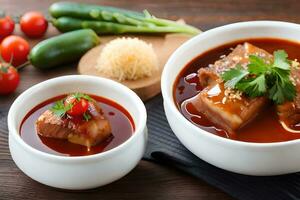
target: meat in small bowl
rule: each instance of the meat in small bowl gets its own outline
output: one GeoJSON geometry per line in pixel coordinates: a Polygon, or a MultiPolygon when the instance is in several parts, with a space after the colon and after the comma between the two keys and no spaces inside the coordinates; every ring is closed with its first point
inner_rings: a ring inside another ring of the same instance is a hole
{"type": "Polygon", "coordinates": [[[90,155],[103,152],[113,148],[125,142],[134,132],[134,122],[127,110],[117,103],[111,100],[102,97],[80,93],[74,93],[66,95],[61,95],[47,100],[41,103],[31,110],[25,117],[21,125],[20,133],[22,138],[25,142],[38,149],[45,152],[57,155],[72,156],[79,156],[90,155]]]}
{"type": "Polygon", "coordinates": [[[143,103],[135,93],[126,87],[108,79],[82,75],[73,75],[51,79],[38,84],[28,89],[17,98],[11,107],[8,116],[9,140],[9,147],[13,160],[22,171],[34,180],[50,186],[64,189],[77,190],[95,188],[112,182],[124,176],[135,167],[140,160],[144,152],[147,138],[146,121],[146,110],[143,103]]]}

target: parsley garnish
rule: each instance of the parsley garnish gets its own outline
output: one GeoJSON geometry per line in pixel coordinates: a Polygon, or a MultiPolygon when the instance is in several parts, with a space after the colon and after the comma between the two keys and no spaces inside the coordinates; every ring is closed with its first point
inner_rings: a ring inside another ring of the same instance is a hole
{"type": "Polygon", "coordinates": [[[88,101],[93,101],[93,99],[88,95],[81,93],[74,93],[73,95],[78,101],[83,98],[84,99],[86,99],[88,101]]]}
{"type": "Polygon", "coordinates": [[[230,73],[224,73],[222,78],[225,80],[229,80],[225,83],[225,87],[234,88],[236,84],[242,80],[243,78],[249,74],[249,72],[241,67],[241,65],[237,65],[236,68],[232,69],[230,73]]]}
{"type": "Polygon", "coordinates": [[[250,97],[254,97],[263,96],[268,94],[268,97],[277,104],[281,104],[286,101],[290,101],[294,99],[296,95],[296,90],[290,78],[291,69],[291,65],[287,54],[284,50],[278,50],[273,53],[274,57],[273,62],[268,62],[258,56],[250,55],[249,58],[250,63],[248,64],[247,69],[243,69],[239,64],[234,68],[227,71],[222,74],[222,78],[225,82],[225,87],[227,87],[240,90],[250,97]]]}
{"type": "Polygon", "coordinates": [[[65,116],[66,112],[70,110],[72,108],[72,104],[68,104],[66,107],[64,104],[64,100],[62,100],[55,102],[55,103],[50,109],[53,113],[59,117],[61,117],[65,116]]]}
{"type": "Polygon", "coordinates": [[[89,115],[89,114],[85,112],[83,115],[83,116],[86,121],[90,121],[88,120],[91,119],[91,115],[89,115]]]}

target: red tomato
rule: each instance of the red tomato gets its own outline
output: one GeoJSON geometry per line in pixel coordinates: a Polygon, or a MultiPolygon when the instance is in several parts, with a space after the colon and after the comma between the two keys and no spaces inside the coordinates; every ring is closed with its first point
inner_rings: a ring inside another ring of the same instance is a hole
{"type": "Polygon", "coordinates": [[[12,21],[11,17],[7,16],[6,17],[0,18],[0,41],[6,37],[7,36],[11,35],[14,30],[15,25],[13,19],[12,21]]]}
{"type": "Polygon", "coordinates": [[[22,31],[29,37],[33,38],[37,38],[42,37],[45,33],[47,29],[48,25],[48,23],[44,16],[41,13],[37,12],[27,12],[21,17],[20,22],[20,26],[22,31]]]}
{"type": "Polygon", "coordinates": [[[69,106],[67,105],[71,104],[73,105],[71,109],[68,111],[67,112],[69,115],[74,116],[79,116],[84,114],[88,109],[88,101],[82,98],[79,100],[78,101],[75,97],[72,96],[68,97],[65,101],[65,106],[69,106]]]}
{"type": "Polygon", "coordinates": [[[17,87],[19,84],[20,78],[19,80],[19,75],[16,69],[10,65],[0,63],[0,95],[8,94],[14,92],[17,87]]]}
{"type": "Polygon", "coordinates": [[[27,61],[27,57],[30,51],[30,47],[28,42],[22,38],[21,37],[12,35],[5,38],[2,42],[0,46],[0,50],[2,58],[7,62],[10,62],[12,59],[12,65],[14,66],[18,66],[26,62],[27,61]]]}

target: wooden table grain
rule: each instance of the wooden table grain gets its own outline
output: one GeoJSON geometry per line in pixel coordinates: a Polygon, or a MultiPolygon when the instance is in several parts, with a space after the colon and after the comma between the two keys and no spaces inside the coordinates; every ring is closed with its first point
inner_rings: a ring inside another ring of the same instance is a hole
{"type": "MultiPolygon", "coordinates": [[[[31,199],[37,199],[41,200],[52,199],[60,200],[77,199],[169,199],[175,200],[180,199],[188,200],[199,199],[211,200],[216,199],[232,199],[230,196],[200,180],[169,167],[163,166],[142,160],[137,167],[125,177],[118,181],[107,186],[88,191],[72,192],[59,190],[42,185],[32,180],[21,172],[15,165],[10,156],[7,143],[7,135],[0,131],[0,200],[31,199]]],[[[276,20],[300,23],[300,3],[296,0],[213,0],[138,0],[134,1],[130,0],[119,0],[115,1],[105,0],[101,1],[93,0],[80,1],[121,7],[140,11],[146,9],[155,15],[165,18],[175,19],[182,18],[188,23],[198,27],[205,31],[211,28],[226,24],[240,21],[257,20],[276,20]]],[[[76,70],[75,66],[65,66],[55,70],[43,71],[36,70],[31,65],[21,71],[21,84],[14,94],[4,97],[0,97],[0,108],[9,108],[14,99],[23,91],[29,87],[44,80],[54,77],[70,74],[76,74],[76,70]]],[[[0,0],[0,9],[6,10],[7,14],[20,15],[25,12],[35,10],[47,13],[48,6],[55,1],[51,0],[0,0]]],[[[58,32],[51,26],[45,38],[58,34],[58,32]]],[[[39,41],[37,40],[30,40],[31,47],[39,41]]],[[[23,36],[17,27],[15,33],[23,36]]]]}

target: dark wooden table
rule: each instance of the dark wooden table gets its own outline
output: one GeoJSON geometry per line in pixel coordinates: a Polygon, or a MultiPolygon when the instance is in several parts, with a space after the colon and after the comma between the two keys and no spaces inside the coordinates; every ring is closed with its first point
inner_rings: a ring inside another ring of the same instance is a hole
{"type": "MultiPolygon", "coordinates": [[[[124,178],[107,186],[93,190],[81,192],[68,192],[54,189],[35,182],[21,172],[13,162],[10,156],[7,143],[7,135],[0,131],[0,200],[31,199],[54,199],[58,200],[63,199],[145,199],[183,199],[187,200],[196,199],[231,199],[230,196],[200,180],[168,167],[159,165],[145,161],[141,161],[137,167],[129,174],[124,178]]],[[[218,26],[234,22],[253,20],[279,20],[300,23],[300,2],[296,0],[214,0],[145,0],[133,1],[129,0],[109,1],[85,0],[84,2],[90,2],[105,5],[109,5],[138,10],[148,9],[152,13],[160,17],[174,19],[183,18],[186,22],[205,30],[218,26]]],[[[70,74],[76,74],[76,67],[68,66],[55,70],[44,72],[36,70],[31,66],[29,66],[21,71],[21,83],[15,94],[4,97],[0,97],[0,108],[9,108],[14,99],[23,91],[34,84],[53,77],[70,74]]],[[[37,10],[46,13],[49,6],[54,1],[50,0],[39,1],[35,0],[0,0],[0,9],[5,10],[8,14],[19,15],[27,11],[37,10]]],[[[51,26],[45,38],[59,33],[51,26]]],[[[29,40],[32,46],[39,41],[29,40]]],[[[17,27],[15,33],[19,35],[22,35],[17,27]]]]}

